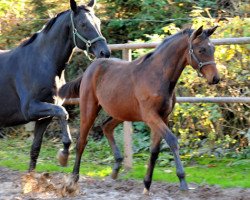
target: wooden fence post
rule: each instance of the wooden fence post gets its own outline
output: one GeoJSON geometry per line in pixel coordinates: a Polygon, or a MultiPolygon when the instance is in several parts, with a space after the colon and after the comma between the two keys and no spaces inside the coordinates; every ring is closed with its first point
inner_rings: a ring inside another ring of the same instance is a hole
{"type": "MultiPolygon", "coordinates": [[[[130,122],[125,122],[123,123],[124,139],[124,167],[127,171],[128,170],[132,168],[133,159],[132,142],[132,132],[133,134],[132,123],[130,122]]],[[[122,52],[122,58],[125,60],[131,61],[132,60],[131,53],[131,49],[123,49],[122,52]]]]}

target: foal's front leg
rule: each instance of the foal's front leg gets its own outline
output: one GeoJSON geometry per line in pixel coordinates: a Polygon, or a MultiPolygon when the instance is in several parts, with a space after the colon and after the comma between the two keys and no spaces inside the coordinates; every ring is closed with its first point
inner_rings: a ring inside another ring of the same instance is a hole
{"type": "Polygon", "coordinates": [[[165,137],[164,135],[164,138],[168,144],[170,148],[173,153],[175,161],[176,167],[176,172],[178,177],[180,181],[180,189],[183,190],[188,190],[188,186],[185,179],[185,174],[183,166],[181,160],[180,161],[179,148],[178,141],[176,137],[167,126],[165,137]]]}
{"type": "Polygon", "coordinates": [[[151,187],[153,173],[156,161],[158,157],[160,150],[160,143],[162,139],[161,135],[160,135],[157,133],[152,132],[151,135],[151,149],[150,151],[151,153],[146,174],[144,178],[144,184],[145,188],[144,189],[143,194],[149,195],[150,185],[151,187]]]}
{"type": "MultiPolygon", "coordinates": [[[[25,116],[29,121],[36,120],[42,120],[49,117],[58,117],[61,125],[62,133],[62,140],[64,147],[63,151],[59,154],[59,161],[62,166],[68,165],[67,164],[69,153],[69,148],[72,140],[67,121],[68,117],[68,114],[64,107],[44,102],[35,101],[31,101],[28,105],[24,105],[22,106],[23,112],[25,116]]],[[[42,139],[42,136],[38,136],[41,137],[42,139]]]]}
{"type": "Polygon", "coordinates": [[[188,187],[185,178],[185,174],[183,166],[180,159],[179,152],[179,148],[178,141],[176,137],[170,130],[158,114],[155,113],[155,114],[150,115],[149,119],[147,123],[150,127],[152,131],[161,135],[165,140],[173,153],[175,161],[176,167],[176,172],[178,177],[180,181],[180,189],[183,190],[188,190],[188,187]]]}

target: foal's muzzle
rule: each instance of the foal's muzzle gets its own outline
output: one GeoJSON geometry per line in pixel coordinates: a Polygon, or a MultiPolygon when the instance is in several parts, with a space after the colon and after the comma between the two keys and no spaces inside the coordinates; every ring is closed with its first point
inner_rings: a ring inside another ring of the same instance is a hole
{"type": "Polygon", "coordinates": [[[214,85],[219,83],[220,81],[220,77],[217,75],[215,75],[211,81],[207,83],[210,85],[214,85]]]}
{"type": "Polygon", "coordinates": [[[214,76],[211,84],[216,84],[220,82],[220,77],[216,76],[214,76]]]}

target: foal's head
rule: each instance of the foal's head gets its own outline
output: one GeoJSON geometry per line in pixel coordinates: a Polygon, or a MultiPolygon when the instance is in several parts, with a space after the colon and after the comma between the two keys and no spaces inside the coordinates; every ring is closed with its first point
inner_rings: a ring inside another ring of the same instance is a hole
{"type": "Polygon", "coordinates": [[[206,78],[209,84],[217,84],[220,80],[219,74],[214,59],[214,53],[215,49],[214,45],[210,42],[209,37],[209,36],[213,34],[217,27],[217,26],[210,29],[203,30],[202,25],[200,28],[194,31],[191,35],[189,39],[189,48],[188,57],[187,59],[189,64],[196,70],[206,78]]]}
{"type": "Polygon", "coordinates": [[[91,0],[88,4],[87,6],[77,6],[75,0],[70,0],[71,12],[71,26],[73,35],[73,39],[74,45],[81,49],[85,49],[90,52],[94,54],[97,58],[104,57],[110,57],[110,51],[107,45],[106,40],[102,35],[101,33],[100,26],[100,20],[95,15],[93,9],[95,5],[96,1],[95,0],[91,0]]]}

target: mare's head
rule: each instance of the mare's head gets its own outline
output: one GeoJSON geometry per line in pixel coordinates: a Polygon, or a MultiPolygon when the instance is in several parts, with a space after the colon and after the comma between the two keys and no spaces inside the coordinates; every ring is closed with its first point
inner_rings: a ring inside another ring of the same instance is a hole
{"type": "Polygon", "coordinates": [[[215,48],[214,46],[209,39],[209,36],[213,34],[217,27],[217,26],[210,29],[203,30],[202,25],[199,29],[195,30],[194,30],[189,39],[189,49],[188,56],[187,61],[188,59],[188,64],[190,65],[201,74],[206,78],[209,84],[217,84],[220,80],[219,74],[214,60],[214,56],[215,48]]]}
{"type": "Polygon", "coordinates": [[[71,12],[71,25],[74,45],[81,49],[89,51],[89,52],[94,54],[97,58],[104,57],[110,57],[110,51],[107,45],[106,39],[102,36],[100,28],[100,20],[95,15],[93,9],[95,5],[96,1],[95,0],[91,0],[86,6],[77,6],[75,0],[70,0],[71,12]]]}

